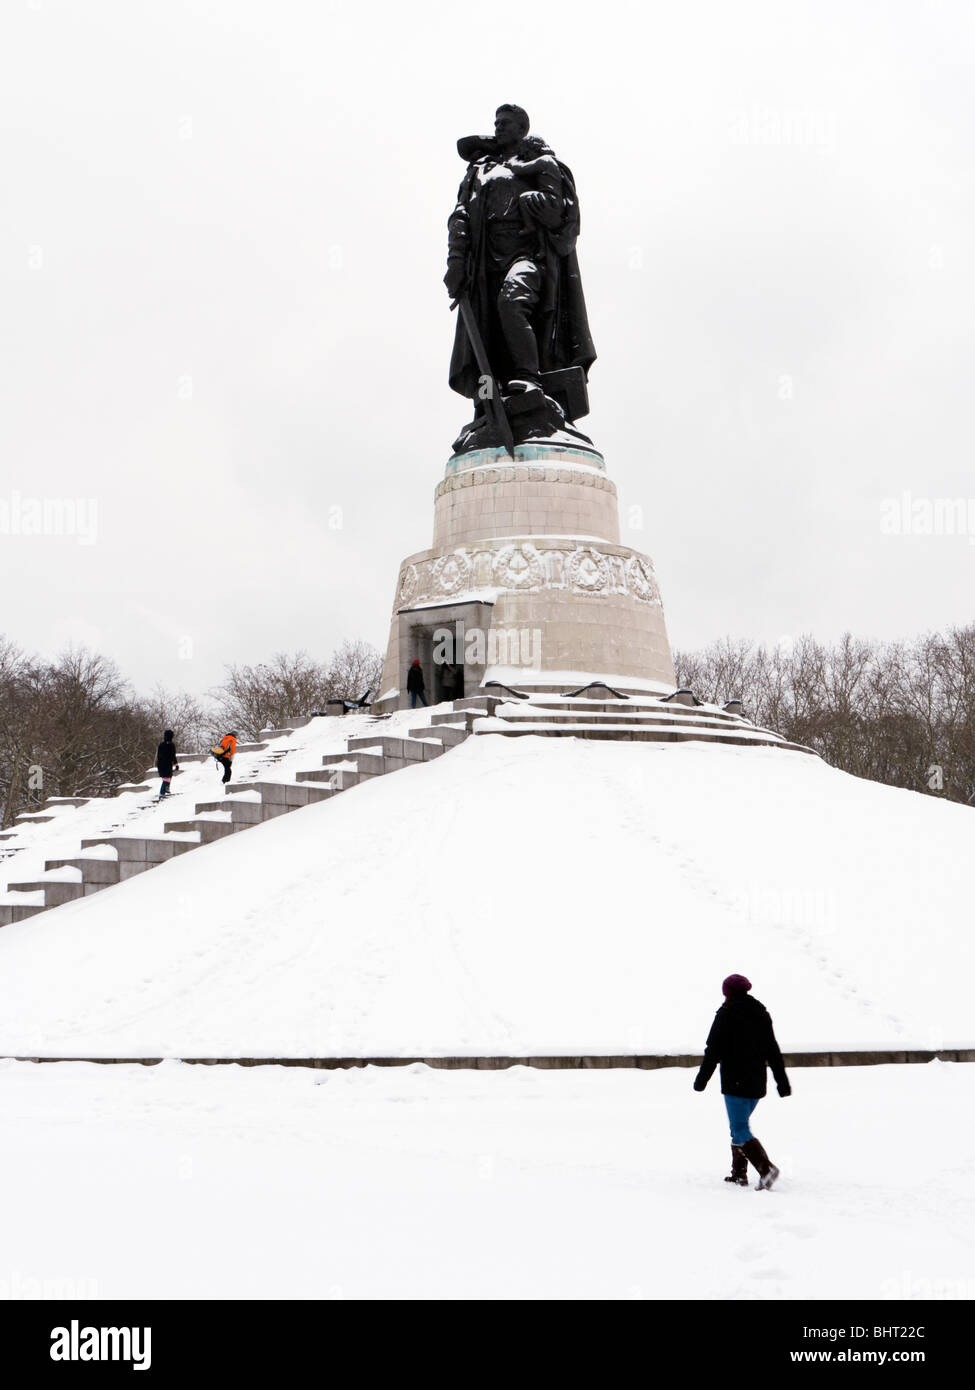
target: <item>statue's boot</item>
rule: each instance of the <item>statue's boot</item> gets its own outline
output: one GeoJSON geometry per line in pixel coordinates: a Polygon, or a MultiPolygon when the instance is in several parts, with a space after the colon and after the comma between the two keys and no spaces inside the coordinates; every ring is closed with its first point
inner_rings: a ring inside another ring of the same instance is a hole
{"type": "Polygon", "coordinates": [[[540,386],[524,378],[511,380],[508,384],[507,392],[503,398],[505,408],[509,415],[523,414],[530,411],[542,409],[546,406],[546,397],[540,386]]]}

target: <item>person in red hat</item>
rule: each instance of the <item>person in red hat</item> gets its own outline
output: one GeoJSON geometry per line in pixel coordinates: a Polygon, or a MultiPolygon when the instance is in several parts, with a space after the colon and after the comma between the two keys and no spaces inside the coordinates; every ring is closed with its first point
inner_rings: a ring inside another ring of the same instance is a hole
{"type": "Polygon", "coordinates": [[[760,1141],[752,1135],[749,1122],[754,1109],[767,1092],[767,1067],[771,1067],[780,1097],[791,1096],[791,1087],[769,1013],[761,1003],[750,995],[751,983],[744,975],[732,974],[723,981],[724,1002],[717,1012],[708,1036],[701,1067],[694,1082],[694,1091],[703,1092],[716,1067],[720,1064],[720,1079],[730,1126],[732,1147],[732,1171],[724,1181],[748,1187],[748,1166],[749,1160],[758,1172],[757,1190],[771,1188],[781,1171],[769,1159],[760,1141]]]}

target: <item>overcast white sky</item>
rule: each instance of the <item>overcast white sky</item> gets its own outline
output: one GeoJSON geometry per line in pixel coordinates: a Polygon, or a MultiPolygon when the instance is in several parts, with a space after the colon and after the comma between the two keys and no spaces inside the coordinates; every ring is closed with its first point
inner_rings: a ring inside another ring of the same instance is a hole
{"type": "Polygon", "coordinates": [[[0,524],[31,499],[94,499],[98,512],[93,545],[76,536],[0,534],[0,630],[41,654],[78,640],[110,653],[137,684],[206,689],[226,664],[302,647],[323,657],[346,635],[384,647],[398,561],[431,543],[433,491],[467,407],[445,384],[454,321],[442,285],[446,221],[462,171],[456,137],[490,128],[497,103],[517,101],[576,174],[582,209],[581,264],[597,351],[587,423],[628,508],[641,507],[643,524],[623,538],[655,559],[673,645],[687,648],[728,633],[772,640],[790,634],[901,636],[974,618],[975,536],[889,536],[880,529],[884,498],[975,497],[972,456],[975,203],[975,11],[967,4],[723,0],[689,4],[535,0],[523,6],[333,4],[301,0],[4,0],[0,17],[0,304],[0,524]]]}

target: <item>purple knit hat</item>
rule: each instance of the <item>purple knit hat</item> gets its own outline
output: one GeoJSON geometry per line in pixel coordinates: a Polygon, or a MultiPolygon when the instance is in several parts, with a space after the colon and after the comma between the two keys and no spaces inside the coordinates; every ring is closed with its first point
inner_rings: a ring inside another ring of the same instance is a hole
{"type": "Polygon", "coordinates": [[[725,997],[729,997],[733,994],[746,993],[751,990],[752,986],[750,981],[742,975],[738,974],[732,974],[723,981],[722,986],[722,991],[725,997]]]}

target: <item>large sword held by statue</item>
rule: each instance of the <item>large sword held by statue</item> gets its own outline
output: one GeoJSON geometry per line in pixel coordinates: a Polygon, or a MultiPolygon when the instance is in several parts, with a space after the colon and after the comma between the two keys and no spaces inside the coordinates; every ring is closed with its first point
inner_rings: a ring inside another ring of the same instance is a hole
{"type": "Polygon", "coordinates": [[[491,392],[487,395],[488,412],[511,459],[515,458],[515,448],[512,429],[503,405],[499,384],[490,366],[468,295],[461,295],[451,304],[451,310],[459,308],[474,354],[482,382],[486,380],[491,392]]]}

